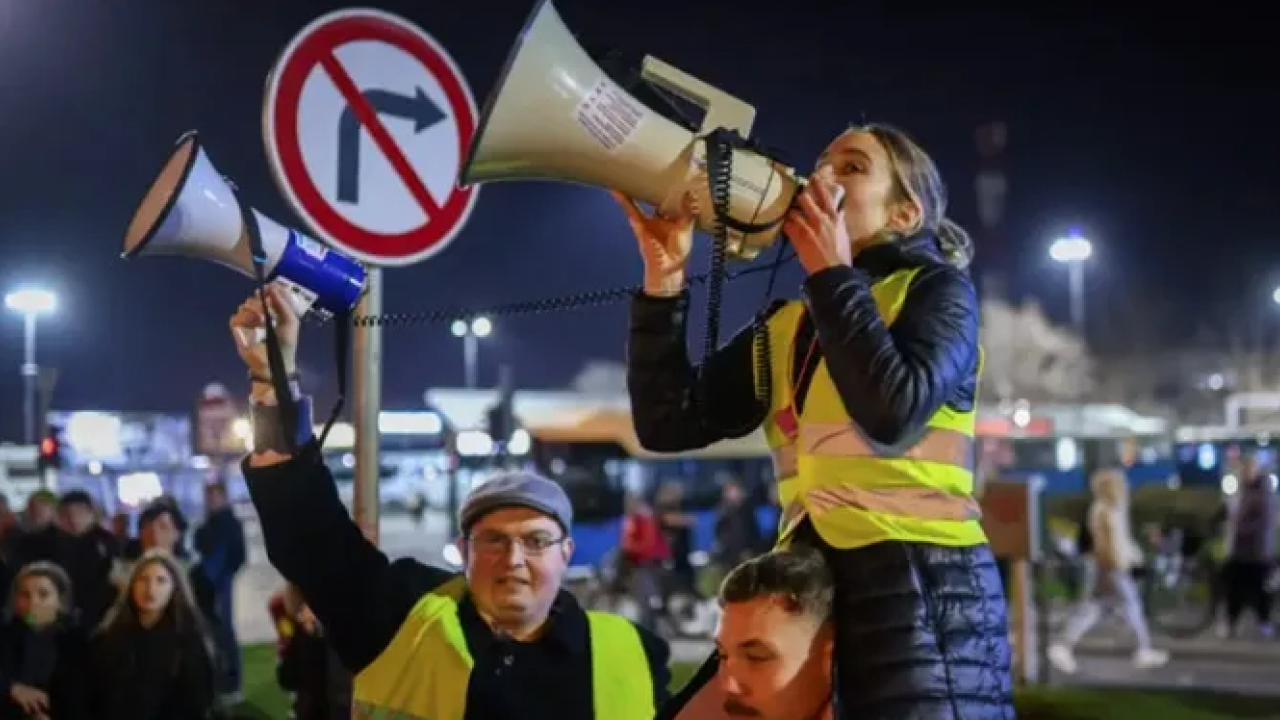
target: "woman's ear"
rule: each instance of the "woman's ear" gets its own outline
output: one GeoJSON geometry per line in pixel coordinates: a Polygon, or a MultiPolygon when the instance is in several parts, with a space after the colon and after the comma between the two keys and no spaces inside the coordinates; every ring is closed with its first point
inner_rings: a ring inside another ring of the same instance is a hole
{"type": "Polygon", "coordinates": [[[904,234],[911,234],[920,227],[922,213],[918,205],[910,200],[905,200],[894,205],[890,211],[889,220],[889,228],[897,233],[904,234]]]}

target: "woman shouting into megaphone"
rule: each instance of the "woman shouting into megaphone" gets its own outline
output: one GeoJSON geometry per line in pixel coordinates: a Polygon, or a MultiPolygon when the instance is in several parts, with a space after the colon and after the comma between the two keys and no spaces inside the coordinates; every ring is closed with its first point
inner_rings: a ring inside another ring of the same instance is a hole
{"type": "MultiPolygon", "coordinates": [[[[835,576],[835,691],[838,720],[980,720],[1013,717],[1006,608],[1001,582],[973,494],[976,394],[981,363],[978,299],[968,269],[973,245],[964,231],[945,217],[947,194],[933,161],[913,140],[897,129],[876,125],[849,129],[831,143],[782,226],[806,274],[800,300],[776,304],[766,315],[768,363],[757,350],[764,333],[744,331],[696,368],[686,350],[687,295],[685,265],[691,242],[693,207],[677,218],[650,217],[621,197],[639,241],[645,266],[644,289],[633,302],[628,353],[628,382],[635,427],[642,445],[655,452],[682,452],[763,429],[772,450],[782,511],[779,543],[807,543],[822,550],[835,576]],[[766,376],[771,397],[757,397],[766,376]]],[[[771,720],[805,720],[814,711],[787,694],[786,657],[810,649],[786,646],[794,635],[763,622],[748,627],[759,637],[725,637],[742,627],[719,629],[719,653],[698,676],[705,682],[716,671],[719,681],[685,692],[721,692],[771,720]],[[761,672],[761,663],[779,663],[773,671],[761,672]]]]}

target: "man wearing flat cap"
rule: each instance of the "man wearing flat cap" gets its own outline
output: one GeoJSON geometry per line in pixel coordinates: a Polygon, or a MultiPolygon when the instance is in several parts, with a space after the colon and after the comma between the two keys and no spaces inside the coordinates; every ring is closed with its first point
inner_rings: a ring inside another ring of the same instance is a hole
{"type": "Polygon", "coordinates": [[[353,718],[431,720],[651,720],[667,694],[669,649],[664,641],[618,616],[585,611],[561,585],[572,554],[572,506],[560,485],[531,473],[500,474],[471,491],[459,512],[464,575],[404,558],[393,562],[362,534],[341,503],[332,476],[311,433],[310,401],[298,392],[294,372],[299,320],[276,287],[271,287],[267,298],[302,429],[292,443],[282,440],[277,400],[264,345],[255,339],[266,315],[255,297],[243,304],[231,322],[239,353],[249,368],[256,451],[243,463],[250,493],[257,509],[268,557],[285,578],[298,587],[342,661],[354,673],[353,718]]]}

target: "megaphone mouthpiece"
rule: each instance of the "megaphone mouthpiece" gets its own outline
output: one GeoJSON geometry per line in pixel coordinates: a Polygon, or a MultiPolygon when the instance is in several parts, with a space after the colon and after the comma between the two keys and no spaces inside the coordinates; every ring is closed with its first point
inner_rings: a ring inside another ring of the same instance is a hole
{"type": "Polygon", "coordinates": [[[223,265],[247,277],[256,278],[260,268],[265,279],[284,284],[296,309],[301,308],[322,318],[352,310],[365,290],[366,268],[300,232],[281,225],[251,208],[243,208],[233,185],[218,172],[204,150],[196,131],[183,134],[135,211],[125,235],[122,256],[127,259],[147,255],[171,255],[192,257],[223,265]],[[255,260],[245,216],[247,211],[257,226],[262,256],[255,260]]]}

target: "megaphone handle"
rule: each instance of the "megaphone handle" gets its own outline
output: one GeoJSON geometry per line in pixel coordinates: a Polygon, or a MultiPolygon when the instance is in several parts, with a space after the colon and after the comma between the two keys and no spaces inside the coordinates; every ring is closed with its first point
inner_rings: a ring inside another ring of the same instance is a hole
{"type": "MultiPolygon", "coordinates": [[[[271,372],[272,385],[275,392],[280,420],[287,449],[292,453],[297,450],[298,424],[298,408],[288,383],[288,372],[285,366],[274,322],[269,319],[264,324],[268,365],[271,372]]],[[[244,230],[247,237],[254,270],[258,296],[265,313],[268,307],[266,292],[265,254],[262,247],[261,232],[254,213],[242,199],[234,186],[229,186],[240,210],[244,230]]]]}

